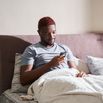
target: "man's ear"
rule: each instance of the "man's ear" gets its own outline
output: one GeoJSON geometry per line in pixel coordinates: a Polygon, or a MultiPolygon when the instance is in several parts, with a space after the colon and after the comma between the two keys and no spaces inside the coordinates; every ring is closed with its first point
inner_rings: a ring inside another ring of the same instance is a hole
{"type": "Polygon", "coordinates": [[[38,30],[37,31],[39,35],[40,36],[41,36],[41,32],[42,31],[38,30]]]}
{"type": "Polygon", "coordinates": [[[38,33],[41,31],[37,30],[38,33]]]}

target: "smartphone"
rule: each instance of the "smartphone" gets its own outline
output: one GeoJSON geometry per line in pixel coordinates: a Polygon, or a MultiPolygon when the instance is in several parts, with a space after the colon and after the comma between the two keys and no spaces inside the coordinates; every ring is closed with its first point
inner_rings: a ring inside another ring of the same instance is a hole
{"type": "Polygon", "coordinates": [[[60,56],[64,56],[65,57],[66,56],[66,52],[62,52],[61,51],[60,56]]]}

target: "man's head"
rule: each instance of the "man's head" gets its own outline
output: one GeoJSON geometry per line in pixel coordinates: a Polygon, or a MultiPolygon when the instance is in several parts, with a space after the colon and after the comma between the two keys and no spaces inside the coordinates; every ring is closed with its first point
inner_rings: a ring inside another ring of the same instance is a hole
{"type": "Polygon", "coordinates": [[[44,17],[40,19],[38,23],[38,32],[40,36],[42,44],[47,45],[45,46],[50,46],[54,44],[55,40],[55,37],[56,33],[55,35],[56,30],[56,26],[55,22],[52,18],[48,17],[44,17]]]}

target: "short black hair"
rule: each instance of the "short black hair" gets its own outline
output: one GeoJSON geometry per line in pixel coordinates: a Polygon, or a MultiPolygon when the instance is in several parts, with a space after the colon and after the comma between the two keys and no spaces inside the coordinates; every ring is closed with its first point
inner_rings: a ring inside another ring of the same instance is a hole
{"type": "Polygon", "coordinates": [[[48,17],[44,17],[39,20],[38,25],[38,26],[39,31],[42,27],[50,25],[55,25],[55,21],[50,17],[46,16],[48,17]]]}

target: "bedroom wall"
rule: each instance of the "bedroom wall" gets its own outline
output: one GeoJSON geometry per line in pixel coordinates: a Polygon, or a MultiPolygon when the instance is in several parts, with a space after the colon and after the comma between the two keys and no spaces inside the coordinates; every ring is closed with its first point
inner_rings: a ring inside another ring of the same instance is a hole
{"type": "Polygon", "coordinates": [[[103,32],[103,0],[91,0],[93,1],[92,4],[92,8],[91,13],[92,11],[91,19],[92,17],[91,21],[92,19],[92,26],[91,30],[97,32],[103,32]]]}
{"type": "Polygon", "coordinates": [[[0,35],[21,35],[26,34],[24,35],[35,34],[36,36],[37,32],[37,23],[40,18],[44,16],[51,16],[56,21],[57,25],[57,33],[62,34],[74,34],[86,32],[91,31],[103,32],[103,22],[102,24],[103,18],[103,0],[0,0],[0,35]]]}
{"type": "Polygon", "coordinates": [[[90,6],[90,0],[0,0],[0,35],[21,35],[25,34],[26,35],[33,34],[37,34],[37,23],[40,18],[44,16],[51,16],[56,21],[57,25],[57,33],[62,34],[72,34],[90,31],[91,27],[90,14],[91,7],[90,6]]]}

